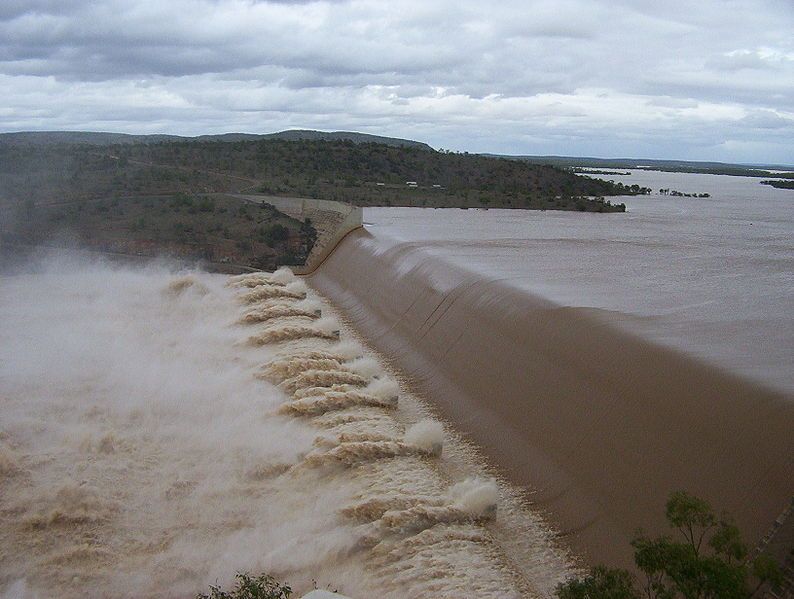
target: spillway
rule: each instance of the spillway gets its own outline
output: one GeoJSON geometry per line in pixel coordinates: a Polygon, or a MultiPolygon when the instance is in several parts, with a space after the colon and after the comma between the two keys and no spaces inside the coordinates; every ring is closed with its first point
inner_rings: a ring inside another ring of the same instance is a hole
{"type": "Polygon", "coordinates": [[[268,312],[265,321],[243,315],[272,308],[271,292],[252,299],[251,292],[276,286],[269,275],[229,278],[200,272],[174,272],[163,265],[134,269],[57,260],[34,273],[0,279],[0,594],[4,599],[102,597],[189,597],[215,583],[227,586],[237,571],[266,572],[291,585],[299,596],[315,587],[336,589],[350,597],[551,597],[556,584],[572,573],[573,562],[542,519],[526,505],[525,497],[485,464],[475,449],[437,419],[429,405],[412,395],[338,317],[324,299],[309,288],[279,299],[297,310],[308,301],[323,313],[268,312]]]}
{"type": "Polygon", "coordinates": [[[791,397],[618,327],[594,310],[561,305],[481,269],[447,260],[428,243],[389,238],[362,229],[349,234],[311,278],[309,284],[331,300],[351,325],[400,370],[418,396],[429,399],[454,426],[474,441],[511,482],[529,492],[534,506],[543,511],[573,549],[589,561],[631,567],[630,539],[640,527],[654,534],[668,532],[663,519],[665,501],[671,492],[682,489],[706,499],[719,510],[729,511],[750,543],[760,541],[794,496],[794,404],[791,397]]]}

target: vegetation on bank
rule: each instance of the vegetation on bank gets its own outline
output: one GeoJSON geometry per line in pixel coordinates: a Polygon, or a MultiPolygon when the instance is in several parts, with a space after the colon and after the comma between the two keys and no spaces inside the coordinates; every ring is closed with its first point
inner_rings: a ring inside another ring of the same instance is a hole
{"type": "Polygon", "coordinates": [[[555,209],[605,212],[625,210],[623,204],[613,205],[605,197],[641,193],[633,188],[574,174],[560,168],[463,153],[439,152],[418,147],[398,147],[376,143],[356,143],[352,141],[298,140],[270,140],[222,142],[171,142],[93,146],[83,144],[28,146],[0,144],[0,197],[15,201],[32,198],[38,203],[97,197],[247,191],[256,190],[273,195],[310,197],[344,201],[366,206],[480,207],[555,209]]]}
{"type": "Polygon", "coordinates": [[[588,168],[650,170],[654,171],[688,173],[767,178],[772,177],[787,179],[794,179],[794,168],[782,165],[757,166],[716,162],[709,162],[645,159],[611,159],[587,157],[543,156],[506,156],[506,158],[537,164],[547,164],[574,170],[588,168]]]}
{"type": "Polygon", "coordinates": [[[794,189],[794,180],[762,180],[760,184],[768,185],[776,188],[783,189],[794,189]]]}
{"type": "Polygon", "coordinates": [[[0,221],[0,241],[11,248],[23,249],[38,246],[74,247],[130,256],[168,256],[179,259],[204,261],[218,265],[238,265],[269,270],[283,264],[303,264],[318,235],[309,221],[301,222],[280,212],[265,202],[257,204],[239,198],[178,193],[173,195],[157,196],[108,197],[96,199],[82,199],[56,204],[38,204],[28,199],[0,221]]]}
{"type": "Polygon", "coordinates": [[[677,197],[684,197],[705,198],[709,198],[711,194],[707,193],[693,193],[681,192],[677,190],[667,188],[659,189],[659,195],[667,195],[677,197]]]}
{"type": "Polygon", "coordinates": [[[290,139],[256,138],[236,134],[205,141],[159,140],[147,137],[138,142],[110,134],[25,134],[0,136],[0,240],[5,248],[23,249],[56,241],[105,252],[136,256],[168,255],[186,259],[266,269],[304,262],[317,234],[310,223],[302,224],[270,208],[260,209],[227,193],[260,192],[269,195],[338,200],[364,206],[391,206],[549,209],[601,212],[625,211],[625,204],[610,202],[608,196],[650,193],[647,188],[580,176],[560,168],[470,154],[436,151],[420,143],[397,140],[374,144],[369,137],[344,138],[352,134],[325,134],[319,140],[313,132],[288,132],[290,139]],[[80,143],[58,143],[59,139],[75,139],[80,143]]]}
{"type": "Polygon", "coordinates": [[[675,538],[668,536],[651,538],[640,532],[633,541],[635,563],[641,575],[640,580],[628,571],[601,566],[593,567],[585,577],[568,581],[558,587],[557,594],[560,599],[744,599],[752,597],[765,583],[775,588],[782,583],[782,574],[775,561],[764,555],[751,558],[738,529],[727,516],[717,517],[707,502],[683,492],[671,494],[666,506],[666,519],[675,532],[675,538]]]}

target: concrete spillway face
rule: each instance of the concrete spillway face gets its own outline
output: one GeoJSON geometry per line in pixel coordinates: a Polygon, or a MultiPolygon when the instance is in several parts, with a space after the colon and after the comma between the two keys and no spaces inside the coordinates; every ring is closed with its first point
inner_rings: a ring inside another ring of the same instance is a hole
{"type": "Polygon", "coordinates": [[[489,280],[481,274],[458,269],[413,246],[383,245],[364,230],[352,232],[310,278],[310,284],[331,300],[372,344],[392,359],[414,383],[415,390],[436,405],[447,418],[474,439],[512,481],[533,491],[532,500],[546,511],[576,552],[595,562],[632,566],[630,539],[640,527],[651,533],[668,532],[663,516],[666,499],[673,490],[685,490],[710,501],[716,510],[731,513],[750,544],[757,542],[788,503],[794,490],[794,401],[712,367],[630,335],[595,319],[583,310],[559,307],[528,293],[489,280]]]}

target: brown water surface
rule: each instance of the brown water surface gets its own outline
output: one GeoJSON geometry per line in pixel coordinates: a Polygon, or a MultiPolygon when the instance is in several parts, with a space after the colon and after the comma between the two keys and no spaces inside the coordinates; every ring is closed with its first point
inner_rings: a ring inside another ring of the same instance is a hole
{"type": "Polygon", "coordinates": [[[310,281],[338,305],[355,327],[399,366],[421,394],[481,446],[509,479],[526,488],[574,549],[592,560],[625,565],[630,563],[629,539],[639,527],[663,533],[663,504],[671,491],[685,489],[734,514],[747,539],[758,541],[794,494],[794,359],[794,194],[761,186],[756,179],[640,172],[622,178],[628,182],[713,195],[707,199],[655,196],[626,199],[630,211],[611,215],[491,210],[376,209],[365,211],[366,229],[348,237],[310,281]]]}

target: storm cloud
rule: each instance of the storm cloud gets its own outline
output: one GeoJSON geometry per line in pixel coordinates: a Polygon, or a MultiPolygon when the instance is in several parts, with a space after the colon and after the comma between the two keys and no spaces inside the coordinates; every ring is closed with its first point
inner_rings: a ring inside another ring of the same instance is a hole
{"type": "Polygon", "coordinates": [[[617,1],[578,0],[499,2],[440,1],[264,2],[237,0],[59,0],[6,0],[0,7],[0,131],[69,129],[198,134],[235,131],[268,132],[289,128],[347,129],[419,139],[437,147],[471,151],[781,162],[794,162],[794,7],[789,0],[617,1]]]}

